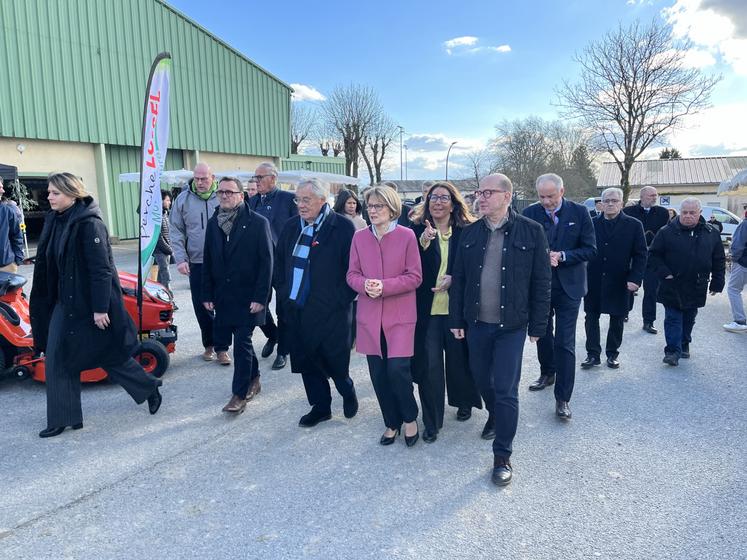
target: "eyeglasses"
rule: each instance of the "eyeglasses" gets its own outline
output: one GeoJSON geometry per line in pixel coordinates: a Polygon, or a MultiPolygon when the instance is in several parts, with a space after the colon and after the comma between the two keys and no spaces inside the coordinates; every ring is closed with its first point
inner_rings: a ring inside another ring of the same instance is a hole
{"type": "Polygon", "coordinates": [[[378,212],[382,210],[388,206],[385,204],[379,203],[375,203],[377,204],[370,204],[366,207],[370,210],[374,210],[378,212]]]}
{"type": "Polygon", "coordinates": [[[486,199],[488,199],[495,193],[504,193],[509,191],[494,189],[487,189],[485,190],[478,190],[474,192],[474,193],[477,198],[482,197],[486,199]]]}
{"type": "Polygon", "coordinates": [[[259,182],[260,181],[264,178],[267,177],[271,177],[275,175],[271,174],[266,174],[264,175],[256,175],[252,178],[255,182],[259,182]]]}
{"type": "Polygon", "coordinates": [[[431,195],[428,197],[430,201],[435,202],[439,202],[446,203],[451,201],[451,196],[449,195],[431,195]]]}
{"type": "Polygon", "coordinates": [[[294,197],[293,201],[297,206],[302,205],[307,206],[312,203],[314,199],[310,197],[298,198],[294,197]]]}
{"type": "Polygon", "coordinates": [[[606,205],[616,204],[621,202],[621,200],[617,199],[606,199],[601,201],[602,204],[608,204],[606,205]]]}
{"type": "Polygon", "coordinates": [[[218,196],[229,197],[235,194],[242,194],[241,191],[223,190],[217,190],[216,193],[218,196]]]}

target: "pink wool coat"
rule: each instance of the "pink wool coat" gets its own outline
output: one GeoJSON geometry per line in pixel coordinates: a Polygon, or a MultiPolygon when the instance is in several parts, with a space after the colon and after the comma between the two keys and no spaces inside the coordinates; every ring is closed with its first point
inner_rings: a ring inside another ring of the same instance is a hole
{"type": "Polygon", "coordinates": [[[357,231],[352,242],[347,279],[349,286],[358,293],[356,348],[361,354],[381,356],[380,334],[383,329],[387,345],[387,358],[410,357],[414,354],[414,336],[417,317],[416,306],[416,289],[422,282],[421,264],[416,237],[410,229],[397,225],[395,229],[388,233],[379,242],[370,228],[357,231]],[[383,281],[383,295],[374,299],[365,294],[364,284],[366,279],[379,279],[383,281]]]}

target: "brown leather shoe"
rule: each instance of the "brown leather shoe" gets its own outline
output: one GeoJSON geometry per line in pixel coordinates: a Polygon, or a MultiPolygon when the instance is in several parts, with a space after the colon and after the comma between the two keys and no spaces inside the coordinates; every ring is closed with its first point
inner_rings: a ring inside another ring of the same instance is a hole
{"type": "Polygon", "coordinates": [[[231,364],[232,360],[230,356],[227,351],[220,351],[218,352],[217,353],[217,360],[220,365],[227,366],[231,364]]]}
{"type": "Polygon", "coordinates": [[[245,401],[247,402],[251,400],[258,394],[261,392],[260,378],[256,377],[251,384],[246,396],[245,401]]]}
{"type": "Polygon", "coordinates": [[[246,401],[243,399],[233,394],[230,400],[223,408],[223,412],[226,412],[239,414],[245,411],[246,405],[246,401]]]}
{"type": "Polygon", "coordinates": [[[206,347],[202,355],[203,360],[208,361],[212,361],[215,359],[215,355],[214,348],[211,346],[207,346],[209,347],[206,347]]]}

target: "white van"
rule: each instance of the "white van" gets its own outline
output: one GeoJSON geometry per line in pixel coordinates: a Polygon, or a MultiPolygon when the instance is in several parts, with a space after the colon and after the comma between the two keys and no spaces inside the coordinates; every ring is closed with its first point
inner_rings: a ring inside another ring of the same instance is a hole
{"type": "MultiPolygon", "coordinates": [[[[724,230],[721,233],[722,241],[730,243],[733,235],[737,227],[741,221],[736,215],[725,209],[711,206],[702,206],[702,216],[705,221],[708,222],[713,214],[722,225],[724,230]]],[[[677,210],[679,214],[680,209],[678,205],[677,210]]]]}

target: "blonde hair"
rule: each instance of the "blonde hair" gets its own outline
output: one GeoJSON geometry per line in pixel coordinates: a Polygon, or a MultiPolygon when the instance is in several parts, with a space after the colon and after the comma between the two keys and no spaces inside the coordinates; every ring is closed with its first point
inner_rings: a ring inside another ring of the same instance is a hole
{"type": "Polygon", "coordinates": [[[392,220],[397,220],[401,214],[402,208],[402,203],[396,191],[391,187],[382,185],[379,185],[368,188],[364,193],[364,199],[367,206],[369,203],[369,199],[373,196],[375,196],[384,202],[390,211],[392,220]]]}
{"type": "Polygon", "coordinates": [[[86,190],[85,186],[80,178],[68,172],[58,172],[49,174],[47,181],[63,194],[75,199],[81,199],[90,195],[86,190]]]}

